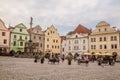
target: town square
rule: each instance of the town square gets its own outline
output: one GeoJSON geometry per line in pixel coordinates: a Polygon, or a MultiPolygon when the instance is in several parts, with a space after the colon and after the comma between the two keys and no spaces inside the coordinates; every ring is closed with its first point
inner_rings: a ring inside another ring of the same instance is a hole
{"type": "Polygon", "coordinates": [[[105,1],[97,0],[0,0],[0,6],[1,4],[0,11],[0,80],[120,80],[120,7],[120,0],[103,0],[105,1]]]}
{"type": "Polygon", "coordinates": [[[38,63],[34,63],[34,59],[25,58],[21,58],[5,57],[1,57],[0,55],[0,80],[119,80],[120,78],[120,64],[118,63],[117,63],[113,66],[105,65],[107,66],[101,67],[103,66],[98,66],[96,62],[90,62],[88,66],[86,68],[85,64],[78,65],[77,63],[73,61],[72,64],[73,65],[67,65],[67,64],[66,60],[64,63],[60,62],[59,64],[48,64],[48,63],[46,60],[44,64],[41,64],[39,60],[38,63]]]}

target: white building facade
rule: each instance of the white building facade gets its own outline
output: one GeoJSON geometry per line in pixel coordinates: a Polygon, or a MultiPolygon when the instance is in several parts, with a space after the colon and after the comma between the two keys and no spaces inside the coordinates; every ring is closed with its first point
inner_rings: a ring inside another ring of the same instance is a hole
{"type": "Polygon", "coordinates": [[[83,26],[82,25],[78,25],[78,26],[72,33],[71,31],[69,35],[68,33],[65,40],[63,40],[62,45],[62,54],[69,54],[70,53],[74,55],[75,54],[81,54],[88,53],[89,45],[89,40],[88,42],[89,38],[88,36],[90,32],[90,30],[89,30],[83,26]]]}

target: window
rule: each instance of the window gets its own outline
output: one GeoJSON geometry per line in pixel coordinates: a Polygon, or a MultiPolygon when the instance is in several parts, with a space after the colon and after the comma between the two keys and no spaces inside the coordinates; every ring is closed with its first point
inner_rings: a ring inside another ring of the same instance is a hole
{"type": "Polygon", "coordinates": [[[111,41],[116,41],[117,40],[117,36],[111,36],[111,41]]]}
{"type": "Polygon", "coordinates": [[[117,44],[112,44],[111,47],[111,49],[117,49],[117,44]]]}
{"type": "Polygon", "coordinates": [[[52,47],[53,48],[54,48],[53,44],[52,47]]]}
{"type": "Polygon", "coordinates": [[[102,49],[102,45],[100,45],[100,49],[102,49]]]}
{"type": "Polygon", "coordinates": [[[41,37],[38,38],[41,40],[41,37]]]}
{"type": "Polygon", "coordinates": [[[27,41],[27,36],[25,38],[27,41]]]}
{"type": "Polygon", "coordinates": [[[74,46],[74,50],[76,50],[76,46],[74,46]]]}
{"type": "Polygon", "coordinates": [[[16,46],[16,41],[14,41],[13,44],[13,46],[16,46]]]}
{"type": "Polygon", "coordinates": [[[69,45],[69,50],[71,50],[71,47],[69,45]]]}
{"type": "Polygon", "coordinates": [[[78,38],[77,34],[76,37],[77,38],[78,38]]]}
{"type": "Polygon", "coordinates": [[[49,45],[47,45],[47,48],[49,48],[49,45]]]}
{"type": "Polygon", "coordinates": [[[100,37],[100,41],[102,41],[102,37],[100,37]]]}
{"type": "Polygon", "coordinates": [[[96,45],[94,45],[94,49],[96,49],[96,45]]]}
{"type": "Polygon", "coordinates": [[[5,36],[5,32],[2,32],[2,36],[5,36]]]}
{"type": "Polygon", "coordinates": [[[69,43],[70,44],[71,44],[70,40],[69,43]]]}
{"type": "Polygon", "coordinates": [[[16,35],[14,35],[14,38],[16,38],[16,35]]]}
{"type": "Polygon", "coordinates": [[[91,38],[91,42],[93,42],[93,38],[91,38]]]}
{"type": "Polygon", "coordinates": [[[107,47],[108,46],[104,45],[104,49],[107,49],[107,47]]]}
{"type": "Polygon", "coordinates": [[[34,39],[36,39],[36,36],[34,36],[34,39]]]}
{"type": "Polygon", "coordinates": [[[79,48],[79,46],[77,46],[77,51],[79,48]]]}
{"type": "Polygon", "coordinates": [[[85,43],[85,40],[83,40],[83,43],[85,43]]]}
{"type": "Polygon", "coordinates": [[[74,43],[77,44],[78,44],[78,40],[75,40],[74,43]]]}
{"type": "Polygon", "coordinates": [[[111,36],[111,41],[113,41],[113,36],[111,36]]]}
{"type": "Polygon", "coordinates": [[[100,28],[99,31],[100,33],[100,28]]]}
{"type": "Polygon", "coordinates": [[[96,38],[94,38],[94,42],[96,42],[96,38]]]}
{"type": "Polygon", "coordinates": [[[104,41],[106,41],[106,37],[104,37],[104,41]]]}
{"type": "Polygon", "coordinates": [[[62,50],[64,53],[64,48],[62,50]]]}
{"type": "Polygon", "coordinates": [[[56,50],[56,45],[55,48],[56,50]]]}
{"type": "Polygon", "coordinates": [[[104,30],[107,31],[106,27],[104,30]]]}
{"type": "Polygon", "coordinates": [[[56,43],[58,43],[58,40],[56,40],[56,43]]]}
{"type": "Polygon", "coordinates": [[[48,34],[49,36],[49,33],[48,34]]]}
{"type": "Polygon", "coordinates": [[[116,41],[117,40],[117,36],[114,36],[114,40],[116,41]]]}
{"type": "Polygon", "coordinates": [[[113,43],[111,46],[111,49],[115,48],[114,47],[113,43]]]}
{"type": "Polygon", "coordinates": [[[20,40],[22,40],[22,36],[20,36],[20,40]]]}
{"type": "Polygon", "coordinates": [[[41,42],[40,47],[42,47],[42,43],[41,42]]]}
{"type": "Polygon", "coordinates": [[[117,49],[117,44],[115,44],[115,49],[117,49]]]}
{"type": "Polygon", "coordinates": [[[35,46],[39,47],[39,43],[37,42],[36,41],[35,46]]]}
{"type": "Polygon", "coordinates": [[[53,40],[53,43],[55,43],[55,40],[53,40]]]}
{"type": "Polygon", "coordinates": [[[22,29],[20,29],[20,32],[22,32],[22,29]]]}
{"type": "Polygon", "coordinates": [[[87,49],[85,48],[87,47],[83,46],[83,50],[87,49]]]}
{"type": "Polygon", "coordinates": [[[7,44],[7,40],[5,38],[3,42],[5,44],[7,44]]]}
{"type": "Polygon", "coordinates": [[[93,45],[91,45],[91,49],[93,49],[93,45]]]}
{"type": "Polygon", "coordinates": [[[49,41],[49,38],[47,38],[47,41],[49,41]]]}
{"type": "Polygon", "coordinates": [[[23,46],[23,42],[20,42],[20,46],[23,46]]]}

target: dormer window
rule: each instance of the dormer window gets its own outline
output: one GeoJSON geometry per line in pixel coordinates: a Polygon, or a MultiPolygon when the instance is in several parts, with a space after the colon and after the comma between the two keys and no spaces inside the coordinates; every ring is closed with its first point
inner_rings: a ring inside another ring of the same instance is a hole
{"type": "Polygon", "coordinates": [[[48,34],[49,36],[49,33],[48,34]]]}
{"type": "Polygon", "coordinates": [[[76,38],[78,38],[78,35],[76,35],[76,38]]]}
{"type": "Polygon", "coordinates": [[[107,31],[106,27],[104,30],[107,31]]]}
{"type": "Polygon", "coordinates": [[[20,29],[20,32],[22,32],[22,29],[20,29]]]}
{"type": "Polygon", "coordinates": [[[100,28],[99,31],[100,33],[100,28]]]}

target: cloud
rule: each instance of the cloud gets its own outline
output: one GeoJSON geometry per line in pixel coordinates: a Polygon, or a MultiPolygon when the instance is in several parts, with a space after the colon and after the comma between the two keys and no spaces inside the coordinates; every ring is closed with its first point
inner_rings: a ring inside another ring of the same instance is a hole
{"type": "Polygon", "coordinates": [[[7,25],[11,24],[13,26],[22,22],[28,27],[29,27],[29,23],[31,15],[33,18],[34,24],[33,24],[34,26],[38,24],[41,25],[42,28],[45,29],[51,25],[53,23],[58,30],[61,35],[65,35],[67,32],[73,30],[71,29],[75,29],[78,24],[81,24],[87,27],[88,28],[94,28],[99,21],[104,20],[115,26],[120,26],[120,7],[120,1],[118,0],[107,0],[103,1],[99,0],[62,0],[1,0],[0,5],[1,5],[0,10],[0,17],[6,24],[7,25]]]}

